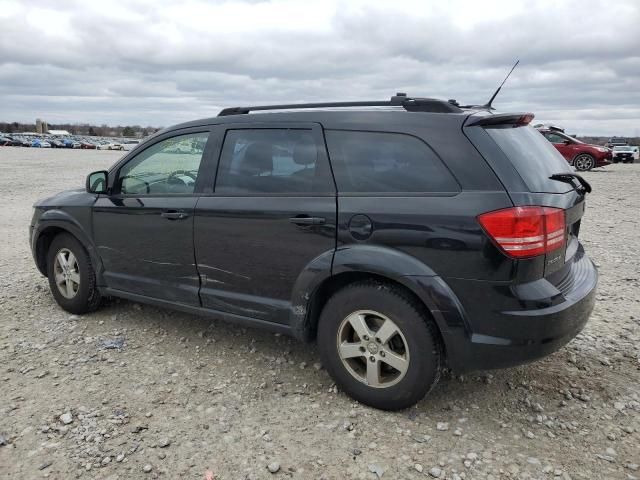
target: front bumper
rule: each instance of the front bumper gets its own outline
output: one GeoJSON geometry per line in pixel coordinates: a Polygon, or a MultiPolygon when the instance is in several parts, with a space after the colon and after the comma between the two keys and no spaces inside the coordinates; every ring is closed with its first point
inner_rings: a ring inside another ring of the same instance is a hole
{"type": "Polygon", "coordinates": [[[448,360],[453,371],[468,371],[509,367],[527,363],[546,356],[562,347],[571,340],[584,328],[594,307],[598,275],[593,263],[580,248],[565,276],[554,285],[546,279],[516,286],[486,282],[458,280],[448,282],[460,300],[466,313],[468,330],[464,339],[459,339],[448,360]]]}
{"type": "Polygon", "coordinates": [[[634,162],[635,160],[634,155],[632,154],[617,154],[613,156],[613,161],[618,162],[634,162]]]}
{"type": "Polygon", "coordinates": [[[607,151],[609,152],[598,154],[595,159],[596,161],[596,167],[600,167],[604,166],[609,165],[612,163],[613,159],[613,155],[611,151],[607,151]]]}

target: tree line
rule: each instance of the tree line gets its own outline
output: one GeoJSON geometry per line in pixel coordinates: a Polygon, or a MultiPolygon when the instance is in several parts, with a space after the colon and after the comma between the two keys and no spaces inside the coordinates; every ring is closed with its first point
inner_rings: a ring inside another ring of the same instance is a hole
{"type": "MultiPolygon", "coordinates": [[[[144,127],[139,125],[115,126],[109,126],[105,124],[99,125],[92,125],[88,123],[66,123],[56,124],[48,123],[48,130],[65,130],[74,135],[117,137],[145,137],[158,131],[160,128],[148,126],[144,127]]],[[[6,122],[0,122],[0,132],[12,134],[10,133],[36,132],[36,123],[6,122]]]]}

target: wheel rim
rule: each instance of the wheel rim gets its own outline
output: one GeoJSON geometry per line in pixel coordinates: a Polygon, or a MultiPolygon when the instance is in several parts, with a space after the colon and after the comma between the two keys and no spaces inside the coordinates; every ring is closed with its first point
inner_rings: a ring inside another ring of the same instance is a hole
{"type": "Polygon", "coordinates": [[[402,380],[408,371],[410,359],[408,344],[401,330],[394,322],[384,315],[378,312],[369,310],[359,310],[348,315],[340,324],[337,334],[337,348],[340,360],[345,368],[354,378],[372,388],[389,388],[402,380]]]}
{"type": "Polygon", "coordinates": [[[78,262],[74,254],[68,248],[63,248],[58,251],[55,257],[54,266],[54,271],[55,283],[60,293],[67,299],[71,299],[76,296],[80,286],[80,278],[78,262]]]}
{"type": "Polygon", "coordinates": [[[577,157],[575,161],[575,165],[578,170],[587,170],[593,167],[592,162],[592,158],[586,155],[581,155],[577,157]]]}

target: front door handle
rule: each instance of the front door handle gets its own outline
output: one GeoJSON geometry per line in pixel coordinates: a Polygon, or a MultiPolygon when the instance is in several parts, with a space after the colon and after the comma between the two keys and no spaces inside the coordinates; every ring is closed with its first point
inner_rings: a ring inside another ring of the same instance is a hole
{"type": "Polygon", "coordinates": [[[297,225],[322,225],[326,223],[326,219],[323,217],[312,217],[304,215],[294,217],[290,218],[289,217],[289,221],[297,225]]]}
{"type": "Polygon", "coordinates": [[[167,211],[163,211],[161,214],[162,217],[167,219],[170,220],[180,220],[185,219],[189,216],[187,213],[175,210],[169,210],[167,211]]]}

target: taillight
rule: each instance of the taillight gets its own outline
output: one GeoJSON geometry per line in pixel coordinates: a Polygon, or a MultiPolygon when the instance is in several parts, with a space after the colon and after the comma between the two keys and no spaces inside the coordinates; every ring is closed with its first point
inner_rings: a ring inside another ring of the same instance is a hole
{"type": "Polygon", "coordinates": [[[565,243],[565,210],[550,207],[524,206],[494,211],[479,215],[478,220],[487,233],[507,255],[516,258],[532,257],[545,254],[563,247],[565,243]]]}

